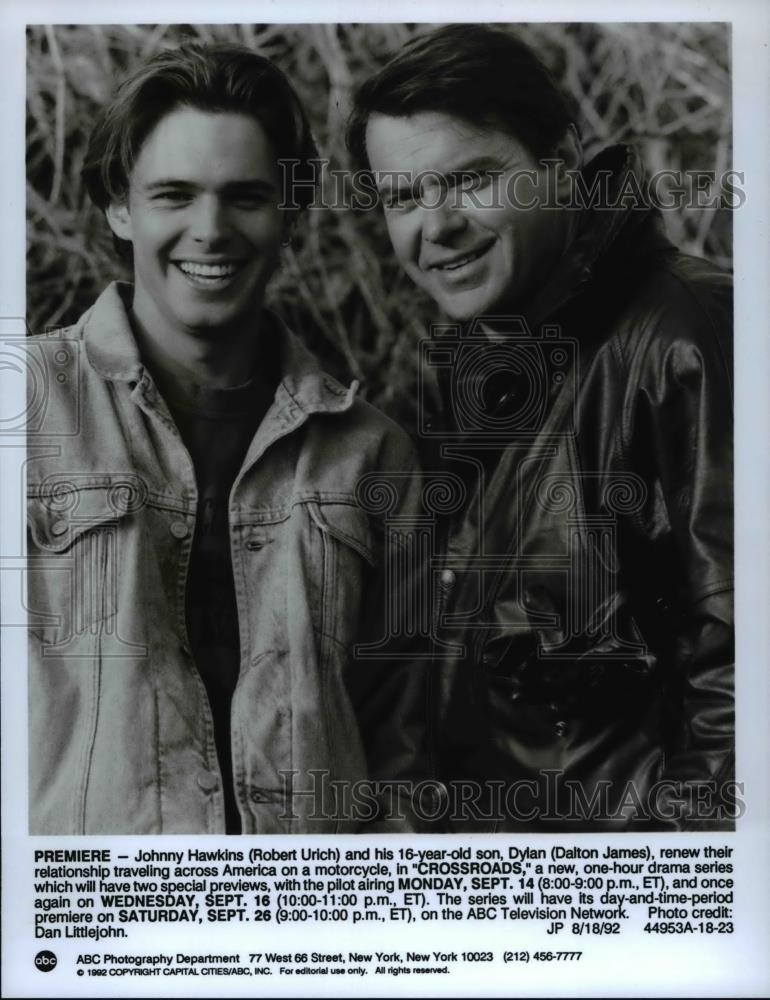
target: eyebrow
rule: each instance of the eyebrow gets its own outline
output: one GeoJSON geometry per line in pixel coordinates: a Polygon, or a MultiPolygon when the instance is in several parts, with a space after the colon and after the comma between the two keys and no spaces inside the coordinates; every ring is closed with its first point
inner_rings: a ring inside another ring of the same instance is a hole
{"type": "MultiPolygon", "coordinates": [[[[252,180],[245,180],[231,181],[224,184],[219,190],[225,193],[237,193],[243,191],[260,191],[273,194],[276,190],[276,186],[271,182],[259,179],[252,180]]],[[[192,181],[179,178],[170,177],[156,180],[142,186],[144,191],[149,193],[166,188],[180,188],[192,190],[198,190],[201,186],[192,181]]]]}
{"type": "MultiPolygon", "coordinates": [[[[498,158],[486,155],[474,158],[467,161],[462,161],[456,166],[448,170],[440,171],[421,171],[416,174],[415,178],[422,173],[438,174],[447,181],[463,176],[493,171],[503,173],[507,165],[502,163],[498,158]]],[[[379,186],[380,193],[392,197],[396,195],[400,198],[403,195],[413,196],[414,190],[414,180],[391,187],[379,186]]],[[[379,176],[384,181],[396,174],[398,178],[403,172],[393,171],[382,171],[379,176]]]]}
{"type": "Polygon", "coordinates": [[[452,176],[466,174],[479,173],[485,171],[496,170],[502,173],[505,168],[506,164],[502,163],[499,158],[487,155],[475,158],[465,162],[461,161],[460,164],[447,171],[447,176],[452,176]]]}

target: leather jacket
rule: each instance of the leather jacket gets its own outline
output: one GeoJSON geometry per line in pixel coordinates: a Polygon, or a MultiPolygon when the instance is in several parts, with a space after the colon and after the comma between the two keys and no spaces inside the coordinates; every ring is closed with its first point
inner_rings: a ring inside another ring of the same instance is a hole
{"type": "MultiPolygon", "coordinates": [[[[496,344],[474,327],[435,338],[443,353],[444,426],[427,431],[439,446],[424,460],[453,482],[456,495],[437,572],[440,662],[434,672],[432,697],[439,773],[451,793],[447,807],[453,830],[676,828],[730,828],[734,737],[733,719],[731,289],[729,277],[702,260],[683,255],[665,238],[657,210],[638,206],[586,210],[575,240],[546,286],[510,325],[510,337],[496,344]]],[[[587,171],[610,170],[617,190],[628,171],[638,171],[632,150],[616,146],[598,157],[587,171]]]]}
{"type": "MultiPolygon", "coordinates": [[[[30,340],[30,429],[28,437],[28,576],[30,756],[30,832],[37,834],[224,833],[225,814],[210,706],[190,651],[185,622],[185,588],[195,524],[197,496],[194,468],[164,401],[139,357],[118,287],[112,284],[71,330],[30,340]]],[[[282,376],[269,411],[257,430],[230,495],[230,537],[241,644],[241,668],[232,704],[232,748],[235,792],[244,833],[355,831],[365,810],[354,815],[338,794],[341,786],[392,775],[411,752],[419,753],[420,720],[409,716],[411,673],[400,683],[398,664],[356,663],[350,653],[355,642],[376,642],[382,635],[383,524],[362,508],[357,490],[363,476],[398,470],[409,477],[414,470],[414,447],[397,426],[319,369],[314,359],[274,317],[269,332],[279,339],[282,376]]],[[[409,515],[411,491],[405,488],[396,514],[409,515]]]]}

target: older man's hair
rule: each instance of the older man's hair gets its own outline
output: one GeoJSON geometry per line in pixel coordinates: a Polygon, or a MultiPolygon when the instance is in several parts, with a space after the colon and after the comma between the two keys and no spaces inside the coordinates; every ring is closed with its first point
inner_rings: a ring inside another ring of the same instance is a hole
{"type": "Polygon", "coordinates": [[[347,133],[348,148],[360,167],[369,167],[366,145],[366,128],[372,113],[402,118],[423,112],[442,112],[472,124],[502,129],[512,134],[539,160],[552,154],[570,125],[576,123],[576,111],[573,102],[557,84],[534,51],[508,30],[483,25],[453,24],[416,37],[377,73],[364,82],[355,95],[347,133]]]}

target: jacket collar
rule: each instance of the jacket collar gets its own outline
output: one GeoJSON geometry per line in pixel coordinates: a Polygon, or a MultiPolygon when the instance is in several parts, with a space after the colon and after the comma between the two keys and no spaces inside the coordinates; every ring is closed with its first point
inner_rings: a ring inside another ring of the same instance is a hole
{"type": "Polygon", "coordinates": [[[648,251],[653,241],[656,246],[672,246],[663,233],[659,214],[646,197],[645,172],[637,151],[632,146],[614,145],[603,150],[583,168],[582,174],[586,190],[590,191],[594,182],[606,176],[606,185],[599,184],[600,206],[589,205],[582,208],[576,235],[549,279],[521,309],[531,325],[538,325],[552,316],[590,282],[596,272],[608,265],[617,265],[619,259],[635,253],[634,241],[640,241],[648,251]]]}
{"type": "MultiPolygon", "coordinates": [[[[277,316],[265,309],[261,320],[270,330],[278,345],[279,382],[276,392],[276,403],[283,402],[292,420],[299,416],[322,412],[343,412],[351,407],[359,383],[355,380],[348,389],[321,369],[315,357],[284,324],[277,316]]],[[[129,320],[126,305],[131,292],[131,284],[114,282],[107,287],[81,320],[87,358],[92,368],[105,379],[138,384],[149,374],[142,362],[129,320]]]]}

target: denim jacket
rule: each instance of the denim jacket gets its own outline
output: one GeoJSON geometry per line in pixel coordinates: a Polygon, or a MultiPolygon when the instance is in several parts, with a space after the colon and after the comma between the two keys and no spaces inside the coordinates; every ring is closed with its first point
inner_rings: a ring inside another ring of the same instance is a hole
{"type": "MultiPolygon", "coordinates": [[[[30,431],[28,439],[28,614],[30,638],[30,832],[37,834],[224,833],[224,805],[210,706],[186,636],[185,589],[196,518],[196,483],[192,463],[163,400],[138,354],[118,286],[111,284],[76,325],[58,336],[34,337],[30,344],[30,431]]],[[[272,405],[255,434],[229,497],[230,540],[241,643],[241,666],[231,712],[234,785],[244,833],[331,832],[356,828],[339,790],[366,778],[391,776],[421,749],[419,676],[406,672],[403,686],[391,672],[385,694],[378,688],[383,670],[354,662],[350,648],[364,638],[376,642],[384,628],[378,609],[387,528],[363,508],[356,488],[365,474],[397,472],[408,482],[415,465],[410,441],[397,426],[322,371],[297,339],[278,324],[282,375],[272,405]]],[[[395,515],[408,515],[411,492],[406,488],[395,515]]]]}

